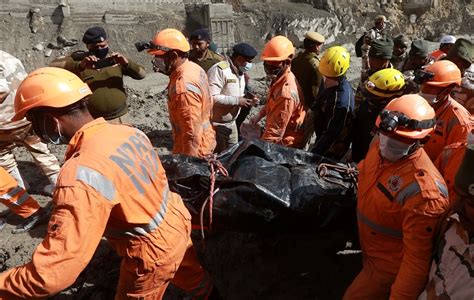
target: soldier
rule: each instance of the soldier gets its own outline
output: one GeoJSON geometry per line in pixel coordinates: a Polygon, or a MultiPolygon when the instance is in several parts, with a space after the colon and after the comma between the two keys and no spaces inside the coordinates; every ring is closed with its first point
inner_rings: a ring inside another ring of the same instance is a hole
{"type": "Polygon", "coordinates": [[[438,299],[471,299],[474,294],[474,261],[472,255],[474,248],[474,241],[472,237],[474,234],[474,144],[464,145],[465,151],[463,160],[455,178],[455,184],[456,198],[452,207],[441,221],[438,229],[433,260],[429,274],[428,282],[425,289],[417,300],[438,299]]]}
{"type": "Polygon", "coordinates": [[[392,63],[393,67],[400,71],[404,70],[403,69],[403,66],[408,58],[408,56],[407,49],[410,44],[410,42],[409,38],[403,35],[399,35],[393,39],[394,44],[392,56],[391,61],[391,65],[392,63]]]}
{"type": "Polygon", "coordinates": [[[216,133],[216,147],[215,152],[219,153],[232,146],[238,143],[238,132],[236,123],[236,119],[240,112],[241,107],[251,107],[257,105],[259,100],[257,97],[244,97],[246,83],[244,74],[252,68],[252,61],[257,54],[256,48],[246,43],[240,43],[233,46],[232,55],[225,60],[214,65],[208,71],[210,93],[214,101],[212,119],[212,123],[216,133]]]}
{"type": "Polygon", "coordinates": [[[216,53],[209,48],[211,43],[211,37],[209,33],[206,29],[198,29],[192,33],[189,37],[191,48],[189,59],[203,68],[206,73],[209,69],[209,68],[219,62],[225,60],[222,56],[216,53]]]}
{"type": "Polygon", "coordinates": [[[365,33],[363,40],[363,44],[361,48],[362,50],[362,72],[365,72],[369,67],[368,60],[368,56],[371,45],[372,42],[376,40],[385,38],[386,35],[385,30],[387,19],[384,15],[380,15],[375,18],[374,26],[369,31],[365,33]]]}
{"type": "MultiPolygon", "coordinates": [[[[23,65],[20,60],[9,54],[0,50],[0,123],[7,124],[12,124],[11,120],[14,114],[14,106],[13,104],[17,89],[21,82],[27,75],[23,65]]],[[[53,193],[60,167],[57,159],[49,150],[46,144],[42,143],[38,137],[31,132],[25,137],[23,141],[15,141],[21,142],[25,145],[32,156],[34,161],[40,168],[44,175],[48,177],[50,184],[44,187],[43,191],[50,196],[53,193]]],[[[15,157],[12,151],[14,147],[14,140],[10,140],[5,142],[0,142],[0,166],[4,168],[15,178],[19,185],[25,190],[28,186],[27,182],[22,177],[19,171],[15,157]]]]}
{"type": "Polygon", "coordinates": [[[403,67],[402,71],[405,77],[406,85],[405,93],[418,93],[420,88],[418,83],[415,80],[415,74],[426,66],[432,63],[429,59],[428,43],[423,40],[414,40],[411,45],[411,48],[408,55],[408,58],[403,67]]]}
{"type": "Polygon", "coordinates": [[[101,27],[92,27],[85,32],[82,40],[86,45],[88,51],[76,51],[69,56],[57,59],[49,64],[53,67],[63,68],[74,73],[87,83],[93,92],[93,94],[88,101],[88,107],[90,112],[94,118],[104,117],[107,121],[112,121],[116,123],[129,123],[127,106],[126,102],[127,96],[123,83],[123,76],[126,75],[134,79],[139,80],[145,78],[146,74],[145,69],[141,66],[128,59],[120,53],[115,52],[109,53],[109,44],[105,30],[101,27]]]}

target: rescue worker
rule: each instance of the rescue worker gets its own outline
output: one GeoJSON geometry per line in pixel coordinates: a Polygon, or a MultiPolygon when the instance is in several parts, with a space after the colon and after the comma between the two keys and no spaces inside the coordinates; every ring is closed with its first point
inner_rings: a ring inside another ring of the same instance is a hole
{"type": "Polygon", "coordinates": [[[172,153],[198,157],[204,157],[213,153],[216,146],[215,132],[211,124],[211,114],[213,107],[213,102],[210,95],[208,78],[204,70],[194,63],[188,60],[188,54],[190,50],[190,45],[182,33],[175,29],[168,28],[156,33],[152,41],[155,47],[147,52],[154,56],[153,63],[154,69],[170,77],[170,81],[168,85],[168,110],[173,133],[173,146],[172,153]]]}
{"type": "Polygon", "coordinates": [[[362,75],[368,68],[369,70],[369,65],[368,56],[372,42],[379,39],[384,39],[386,36],[385,27],[386,29],[387,18],[383,15],[378,15],[374,20],[374,26],[369,31],[364,34],[363,43],[361,48],[362,52],[362,75]]]}
{"type": "Polygon", "coordinates": [[[314,104],[320,86],[322,81],[322,76],[319,71],[319,65],[320,59],[319,55],[322,47],[324,45],[325,39],[322,35],[316,32],[310,32],[312,31],[306,33],[303,41],[304,51],[300,53],[292,60],[291,69],[301,87],[304,95],[306,107],[311,108],[314,104]]]}
{"type": "Polygon", "coordinates": [[[472,255],[474,248],[474,241],[472,238],[474,233],[474,145],[471,143],[466,146],[465,154],[460,167],[455,177],[455,184],[456,198],[452,207],[440,221],[439,229],[437,231],[437,241],[435,245],[435,250],[428,281],[424,290],[417,300],[440,299],[470,299],[474,294],[474,261],[472,255]]]}
{"type": "Polygon", "coordinates": [[[61,57],[48,64],[52,67],[64,68],[74,73],[87,83],[93,92],[88,102],[89,111],[94,118],[104,117],[106,120],[118,123],[129,123],[127,104],[127,94],[124,87],[123,76],[128,76],[136,80],[140,80],[146,77],[146,72],[144,67],[130,60],[120,53],[109,51],[109,43],[105,30],[101,27],[92,27],[85,32],[82,40],[87,47],[87,51],[77,51],[66,57],[61,57]]]}
{"type": "Polygon", "coordinates": [[[250,124],[257,124],[262,118],[266,116],[266,123],[261,139],[265,141],[293,148],[302,148],[306,145],[305,136],[305,129],[304,125],[306,110],[304,103],[304,95],[294,75],[291,71],[291,61],[294,55],[295,50],[290,40],[283,36],[276,36],[266,43],[260,58],[264,61],[264,70],[271,82],[266,103],[259,112],[259,113],[249,120],[250,124]]]}
{"type": "Polygon", "coordinates": [[[414,94],[399,97],[389,102],[376,121],[376,125],[379,131],[379,139],[372,144],[366,157],[359,165],[357,212],[359,233],[363,259],[363,268],[346,291],[343,300],[356,299],[372,300],[387,299],[415,299],[422,291],[427,278],[431,259],[434,233],[438,220],[448,206],[448,195],[444,180],[422,148],[420,141],[433,131],[435,124],[435,112],[421,96],[414,94]]]}
{"type": "Polygon", "coordinates": [[[390,61],[394,68],[400,71],[403,71],[403,67],[408,58],[408,54],[407,50],[410,45],[410,39],[407,37],[403,35],[399,35],[393,39],[394,46],[393,48],[392,57],[390,61]]]}
{"type": "Polygon", "coordinates": [[[323,82],[316,101],[315,120],[316,141],[312,151],[313,153],[330,158],[339,159],[343,158],[349,149],[351,138],[351,130],[354,114],[354,94],[351,86],[345,75],[350,65],[350,55],[346,48],[339,46],[335,46],[326,50],[321,59],[319,70],[323,77],[323,82]]]}
{"type": "Polygon", "coordinates": [[[429,46],[427,42],[423,40],[413,40],[411,45],[407,60],[404,65],[402,71],[404,73],[406,85],[406,93],[419,93],[419,83],[416,82],[415,78],[415,74],[421,70],[428,65],[432,63],[429,59],[429,46]]]}
{"type": "Polygon", "coordinates": [[[425,79],[421,86],[421,90],[420,95],[427,100],[430,105],[435,109],[436,115],[436,127],[433,133],[424,146],[425,151],[434,162],[444,147],[453,143],[466,141],[469,132],[474,124],[469,112],[461,105],[450,97],[450,93],[455,85],[460,85],[461,81],[461,73],[454,63],[446,60],[442,60],[434,63],[424,69],[425,79]]]}
{"type": "MultiPolygon", "coordinates": [[[[15,179],[23,189],[28,189],[28,182],[21,175],[18,168],[15,156],[12,151],[15,146],[15,142],[21,142],[31,154],[35,163],[49,180],[49,184],[43,188],[43,192],[48,195],[52,195],[56,182],[60,167],[57,159],[49,150],[46,144],[42,143],[38,137],[32,133],[28,133],[25,137],[23,141],[15,141],[4,138],[9,141],[0,142],[0,166],[7,170],[15,179]]],[[[0,124],[8,126],[14,126],[11,120],[14,115],[14,100],[17,89],[21,82],[27,75],[23,65],[20,60],[8,53],[0,50],[0,124]]]]}
{"type": "Polygon", "coordinates": [[[457,142],[446,146],[442,151],[434,163],[437,168],[440,172],[444,178],[448,188],[449,194],[449,198],[451,204],[456,200],[456,195],[454,187],[455,177],[464,156],[465,151],[468,144],[474,144],[474,129],[472,129],[466,141],[457,142]]]}
{"type": "Polygon", "coordinates": [[[448,53],[453,46],[456,41],[456,37],[455,37],[451,35],[443,35],[440,40],[440,44],[439,48],[434,51],[430,54],[430,60],[434,61],[438,61],[446,57],[448,53]]]}
{"type": "Polygon", "coordinates": [[[455,63],[460,70],[463,77],[460,86],[455,86],[451,94],[452,97],[461,104],[472,114],[474,113],[474,46],[472,42],[466,39],[461,38],[457,39],[452,49],[448,53],[445,59],[455,63]]]}
{"type": "Polygon", "coordinates": [[[215,152],[219,153],[238,143],[238,132],[236,122],[241,107],[251,107],[257,105],[259,101],[258,97],[248,98],[245,97],[245,75],[252,67],[252,61],[257,54],[257,52],[254,47],[246,43],[234,44],[231,57],[226,58],[226,60],[218,63],[211,67],[207,73],[209,80],[209,86],[211,95],[214,101],[212,119],[212,124],[216,132],[216,147],[215,152]]]}
{"type": "Polygon", "coordinates": [[[376,134],[375,121],[380,113],[390,100],[403,94],[405,85],[403,74],[399,71],[393,68],[389,68],[378,71],[371,75],[365,83],[361,93],[364,99],[361,103],[356,111],[353,127],[353,132],[358,133],[353,135],[352,146],[352,160],[357,163],[364,159],[368,151],[370,143],[376,134]]]}
{"type": "Polygon", "coordinates": [[[209,69],[209,68],[219,62],[225,59],[220,55],[210,49],[209,48],[211,41],[211,37],[209,33],[206,29],[198,29],[189,35],[189,39],[191,46],[191,50],[189,54],[189,59],[203,68],[206,73],[209,69]]]}
{"type": "Polygon", "coordinates": [[[144,133],[133,127],[109,123],[102,118],[94,119],[88,111],[86,100],[92,93],[88,86],[77,76],[66,70],[48,67],[39,69],[29,74],[19,87],[15,101],[16,120],[26,116],[32,122],[36,132],[43,140],[68,143],[64,165],[61,170],[53,200],[55,205],[45,238],[35,251],[29,263],[0,273],[0,299],[35,298],[44,298],[57,293],[71,285],[90,261],[103,235],[122,258],[120,273],[115,299],[161,299],[170,281],[197,298],[207,299],[212,291],[212,282],[197,260],[190,237],[191,217],[179,195],[169,191],[166,175],[156,152],[144,133]]]}
{"type": "MultiPolygon", "coordinates": [[[[19,216],[24,220],[12,230],[13,234],[26,232],[42,221],[49,217],[50,212],[48,208],[42,208],[35,199],[32,198],[25,189],[18,185],[17,181],[2,167],[0,167],[0,202],[8,207],[10,211],[19,216]]],[[[6,216],[0,218],[0,231],[5,227],[6,223],[5,219],[10,215],[7,212],[6,216]]]]}

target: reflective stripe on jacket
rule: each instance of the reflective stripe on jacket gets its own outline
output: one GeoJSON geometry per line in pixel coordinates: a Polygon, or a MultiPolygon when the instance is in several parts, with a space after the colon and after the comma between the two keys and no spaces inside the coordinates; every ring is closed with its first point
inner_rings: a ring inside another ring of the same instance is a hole
{"type": "Polygon", "coordinates": [[[173,262],[178,265],[183,253],[176,253],[169,250],[181,246],[184,252],[189,239],[190,215],[179,196],[169,191],[166,175],[156,152],[143,132],[128,126],[108,124],[102,117],[83,126],[71,139],[66,154],[66,161],[61,170],[53,200],[55,205],[44,240],[33,253],[32,261],[23,266],[11,269],[0,274],[0,299],[33,298],[44,297],[57,293],[72,284],[89,262],[104,234],[119,255],[136,260],[136,268],[127,272],[149,272],[160,265],[173,262]]]}

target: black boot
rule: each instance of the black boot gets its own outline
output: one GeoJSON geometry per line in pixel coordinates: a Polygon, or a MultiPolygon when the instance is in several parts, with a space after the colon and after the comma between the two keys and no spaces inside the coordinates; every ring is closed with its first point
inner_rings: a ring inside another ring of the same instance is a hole
{"type": "Polygon", "coordinates": [[[47,206],[43,208],[41,207],[33,214],[27,218],[21,223],[16,226],[15,229],[12,230],[12,234],[24,233],[30,230],[37,225],[41,224],[45,221],[49,220],[52,210],[52,203],[50,202],[47,206]]]}

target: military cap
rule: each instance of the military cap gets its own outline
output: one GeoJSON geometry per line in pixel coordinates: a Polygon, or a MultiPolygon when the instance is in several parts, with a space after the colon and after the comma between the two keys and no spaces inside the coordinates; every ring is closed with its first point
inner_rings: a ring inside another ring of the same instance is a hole
{"type": "Polygon", "coordinates": [[[102,42],[106,40],[107,36],[104,28],[100,27],[94,27],[87,29],[87,30],[84,34],[82,41],[86,44],[93,44],[102,42]]]}
{"type": "Polygon", "coordinates": [[[374,40],[371,44],[368,56],[373,58],[390,59],[392,58],[393,51],[393,47],[394,43],[391,39],[377,39],[379,40],[374,40]]]}
{"type": "Polygon", "coordinates": [[[409,52],[409,56],[427,57],[429,53],[429,47],[427,41],[423,40],[414,40],[411,45],[411,48],[409,52]]]}
{"type": "Polygon", "coordinates": [[[235,55],[239,55],[244,57],[253,58],[256,56],[257,56],[257,51],[254,47],[247,43],[239,43],[233,46],[233,54],[235,55]]]}
{"type": "Polygon", "coordinates": [[[399,35],[393,39],[394,45],[398,45],[403,46],[407,49],[410,44],[410,39],[404,35],[399,35]]]}
{"type": "Polygon", "coordinates": [[[463,160],[459,168],[455,178],[455,191],[459,196],[474,199],[474,144],[467,144],[466,149],[463,160]]]}
{"type": "Polygon", "coordinates": [[[211,38],[209,33],[206,29],[202,28],[200,29],[198,29],[191,33],[190,37],[188,38],[191,40],[203,40],[209,42],[211,41],[211,38]]]}
{"type": "Polygon", "coordinates": [[[317,43],[321,43],[321,44],[325,42],[325,37],[319,33],[310,31],[305,34],[305,39],[308,39],[312,41],[317,43]]]}
{"type": "Polygon", "coordinates": [[[458,38],[460,39],[457,39],[453,46],[448,53],[446,57],[446,59],[450,60],[451,58],[458,57],[464,60],[469,63],[474,63],[474,47],[473,43],[469,40],[462,38],[458,38]]]}

